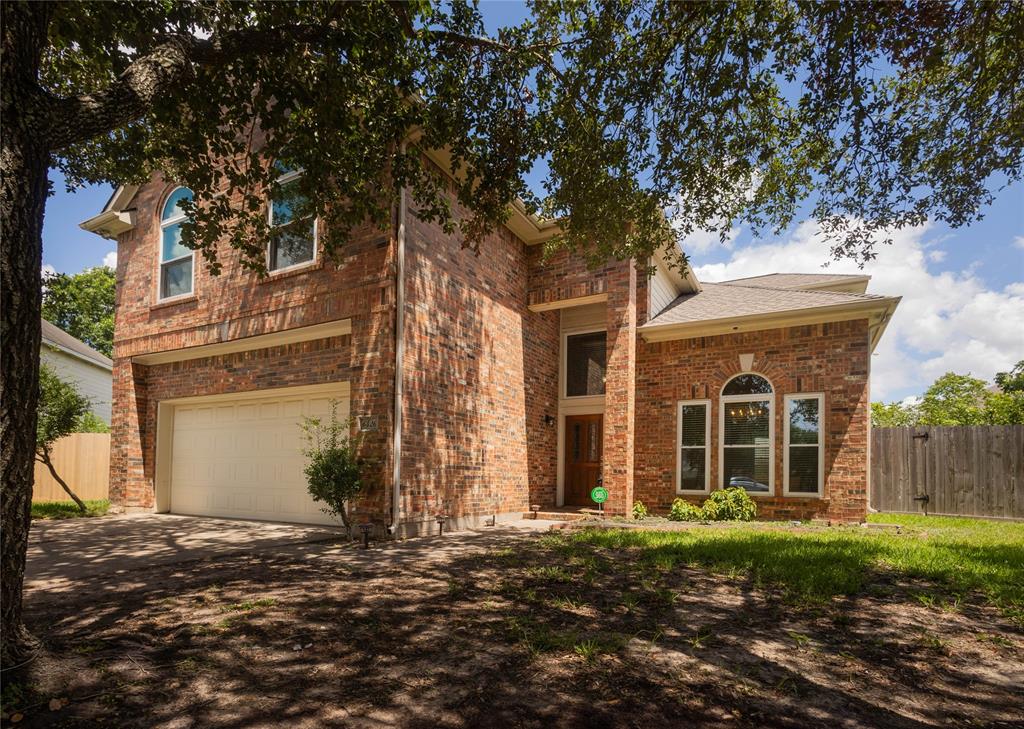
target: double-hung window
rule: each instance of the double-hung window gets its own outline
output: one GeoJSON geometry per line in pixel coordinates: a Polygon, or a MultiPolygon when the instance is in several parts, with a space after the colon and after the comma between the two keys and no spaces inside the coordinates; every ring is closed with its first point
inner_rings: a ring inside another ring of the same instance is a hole
{"type": "Polygon", "coordinates": [[[710,480],[710,414],[711,404],[709,400],[696,400],[678,402],[677,433],[677,492],[682,493],[704,493],[709,490],[710,480]]]}
{"type": "Polygon", "coordinates": [[[797,394],[785,396],[784,480],[784,494],[792,496],[819,496],[823,495],[824,445],[822,428],[823,394],[797,394]]]}
{"type": "Polygon", "coordinates": [[[278,162],[275,166],[280,174],[276,182],[276,188],[271,197],[268,212],[271,231],[268,253],[268,269],[272,272],[308,264],[315,260],[316,252],[317,221],[310,208],[308,199],[301,193],[299,181],[302,171],[291,169],[278,162]]]}
{"type": "Polygon", "coordinates": [[[163,300],[186,296],[193,292],[194,278],[194,251],[183,245],[181,239],[181,225],[188,219],[180,203],[192,200],[192,192],[187,188],[179,187],[170,194],[164,206],[161,217],[160,262],[158,300],[163,300]]]}
{"type": "Polygon", "coordinates": [[[740,487],[752,493],[767,495],[772,494],[773,446],[773,389],[767,379],[755,374],[741,374],[729,381],[723,389],[721,400],[721,442],[720,453],[721,487],[740,487]]]}

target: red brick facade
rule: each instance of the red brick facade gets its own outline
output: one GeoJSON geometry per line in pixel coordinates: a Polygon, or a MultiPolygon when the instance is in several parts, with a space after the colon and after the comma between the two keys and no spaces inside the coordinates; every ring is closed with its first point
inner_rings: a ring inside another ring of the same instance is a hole
{"type": "MultiPolygon", "coordinates": [[[[546,260],[541,245],[529,246],[503,227],[487,238],[475,253],[410,212],[406,221],[401,512],[410,531],[426,530],[440,511],[465,524],[496,514],[521,514],[532,502],[548,508],[557,504],[560,328],[559,311],[532,311],[568,299],[604,297],[608,332],[603,469],[612,513],[626,513],[636,498],[656,510],[666,509],[675,496],[675,411],[677,400],[708,397],[714,401],[712,433],[717,433],[717,392],[739,368],[739,354],[754,353],[754,368],[770,377],[775,387],[778,414],[784,393],[825,392],[828,428],[825,499],[781,498],[781,454],[775,459],[776,496],[760,500],[766,516],[861,518],[866,510],[868,333],[863,321],[651,344],[637,333],[647,316],[647,277],[629,262],[612,262],[594,272],[564,251],[546,260]]],[[[353,416],[374,416],[379,428],[366,435],[366,447],[381,465],[359,509],[363,516],[386,522],[390,508],[395,364],[397,219],[391,230],[365,229],[353,234],[338,263],[324,262],[264,279],[241,267],[237,251],[221,250],[222,274],[215,278],[197,261],[193,296],[166,305],[155,302],[160,208],[173,187],[155,179],[135,196],[136,227],[119,238],[111,474],[111,501],[124,507],[155,508],[157,405],[167,399],[349,381],[353,416]],[[157,365],[142,365],[131,358],[345,319],[352,323],[349,335],[157,365]]],[[[712,473],[717,470],[717,451],[712,449],[712,473]]]]}
{"type": "Polygon", "coordinates": [[[156,411],[161,400],[199,395],[211,395],[350,380],[352,414],[376,416],[380,429],[365,436],[365,449],[381,463],[375,487],[367,494],[367,509],[382,515],[386,509],[393,402],[394,344],[394,244],[392,232],[370,228],[355,232],[337,264],[319,259],[310,267],[263,279],[240,265],[239,253],[226,247],[218,253],[224,271],[214,278],[197,258],[192,297],[168,303],[157,303],[159,212],[173,186],[158,179],[140,189],[132,204],[136,209],[136,227],[119,238],[118,251],[110,489],[112,502],[123,507],[149,509],[155,507],[156,411]],[[277,332],[342,319],[351,319],[352,334],[347,336],[154,366],[133,363],[131,357],[277,332]]]}
{"type": "Polygon", "coordinates": [[[409,520],[428,522],[439,511],[471,524],[478,517],[525,511],[531,501],[554,504],[556,433],[543,418],[557,414],[558,312],[533,313],[527,306],[528,247],[503,227],[481,242],[477,253],[463,247],[456,236],[448,236],[410,214],[406,235],[405,386],[402,458],[404,509],[409,520]]]}
{"type": "MultiPolygon", "coordinates": [[[[740,355],[753,354],[751,370],[767,377],[773,386],[775,456],[772,496],[756,497],[760,515],[767,518],[805,519],[820,515],[839,520],[863,520],[867,505],[870,346],[867,320],[851,321],[656,343],[640,343],[637,368],[636,454],[635,497],[656,511],[665,511],[676,497],[676,473],[677,403],[684,400],[711,399],[711,489],[719,487],[720,392],[726,382],[741,371],[740,355]],[[825,483],[823,498],[783,497],[783,399],[786,394],[824,393],[825,483]]],[[[696,504],[705,497],[683,496],[696,504]]]]}

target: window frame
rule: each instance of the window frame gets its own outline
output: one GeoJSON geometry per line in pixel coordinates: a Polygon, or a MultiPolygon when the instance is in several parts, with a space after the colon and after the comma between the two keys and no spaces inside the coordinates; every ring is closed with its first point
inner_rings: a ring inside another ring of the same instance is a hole
{"type": "Polygon", "coordinates": [[[561,331],[561,377],[560,394],[562,400],[577,401],[584,401],[588,399],[597,399],[604,400],[607,390],[606,383],[608,367],[607,362],[607,327],[584,327],[561,331]],[[568,395],[568,341],[569,337],[597,333],[605,333],[606,356],[604,382],[606,392],[594,395],[568,395]]]}
{"type": "Polygon", "coordinates": [[[825,441],[824,427],[825,415],[825,397],[823,392],[785,394],[784,398],[784,429],[783,452],[783,493],[784,497],[809,498],[820,499],[824,497],[824,475],[825,441]],[[818,428],[818,442],[816,446],[811,444],[791,444],[795,447],[803,447],[807,448],[818,447],[818,487],[816,492],[791,492],[789,487],[790,475],[789,471],[790,451],[790,415],[789,410],[790,402],[796,400],[812,400],[817,400],[819,417],[818,428]]]}
{"type": "MultiPolygon", "coordinates": [[[[272,268],[272,257],[273,235],[275,228],[285,227],[280,225],[275,226],[273,222],[273,209],[274,195],[268,190],[267,199],[267,221],[269,229],[269,234],[265,254],[267,273],[271,276],[313,266],[317,264],[319,253],[318,239],[319,235],[319,218],[315,215],[311,216],[313,225],[312,230],[313,255],[311,259],[279,268],[272,268]]],[[[304,174],[304,168],[290,170],[280,175],[274,182],[279,186],[295,181],[304,174]]],[[[296,221],[293,219],[288,225],[296,221]]]]}
{"type": "MultiPolygon", "coordinates": [[[[721,387],[719,398],[718,489],[724,489],[730,487],[724,481],[725,470],[724,461],[725,443],[726,405],[730,403],[768,402],[768,480],[766,493],[743,489],[751,498],[773,498],[775,494],[775,443],[776,389],[770,378],[758,372],[742,372],[727,379],[721,387]],[[753,374],[763,378],[773,390],[769,393],[761,393],[730,395],[720,394],[736,376],[753,374]]],[[[758,446],[727,446],[731,448],[755,448],[758,446]]]]}
{"type": "Polygon", "coordinates": [[[165,207],[172,196],[179,190],[188,190],[190,196],[195,194],[190,189],[182,185],[178,185],[170,190],[163,198],[160,208],[157,266],[156,301],[159,304],[181,300],[195,296],[195,284],[196,264],[195,259],[196,251],[190,249],[189,253],[167,261],[163,260],[164,236],[164,231],[174,225],[179,225],[187,220],[188,216],[183,213],[167,218],[163,217],[165,207]],[[164,289],[163,284],[164,269],[168,264],[177,263],[191,257],[192,261],[190,280],[190,287],[188,292],[165,297],[162,294],[164,289]]]}
{"type": "Polygon", "coordinates": [[[707,494],[711,491],[711,423],[712,403],[711,399],[679,400],[676,407],[677,419],[676,450],[676,493],[692,495],[707,494]],[[682,489],[682,452],[684,448],[695,450],[701,448],[705,451],[705,469],[704,488],[700,490],[682,489]],[[682,441],[683,435],[682,416],[684,406],[705,405],[705,446],[683,446],[682,441]]]}

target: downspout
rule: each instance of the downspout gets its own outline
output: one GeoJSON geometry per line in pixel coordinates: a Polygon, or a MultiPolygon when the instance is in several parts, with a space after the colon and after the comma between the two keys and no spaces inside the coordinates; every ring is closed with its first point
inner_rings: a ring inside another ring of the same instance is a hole
{"type": "MultiPolygon", "coordinates": [[[[393,473],[391,505],[391,532],[395,536],[401,517],[401,478],[402,444],[403,364],[404,356],[405,246],[407,203],[407,193],[404,186],[400,189],[396,242],[396,301],[395,346],[394,404],[393,449],[393,473]]],[[[402,150],[404,154],[405,147],[403,142],[402,150]]]]}

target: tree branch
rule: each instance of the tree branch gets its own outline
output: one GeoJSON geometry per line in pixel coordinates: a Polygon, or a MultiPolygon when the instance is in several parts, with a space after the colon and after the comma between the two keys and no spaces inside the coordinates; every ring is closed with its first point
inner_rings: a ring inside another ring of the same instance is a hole
{"type": "Polygon", "coordinates": [[[104,134],[145,115],[156,99],[181,82],[191,78],[198,67],[209,67],[226,64],[245,55],[262,55],[288,50],[298,43],[330,41],[337,32],[336,24],[301,25],[259,29],[247,29],[205,39],[187,34],[165,35],[151,51],[132,62],[116,80],[100,91],[75,97],[55,97],[39,89],[35,101],[49,120],[46,137],[50,150],[56,150],[104,134]]]}

